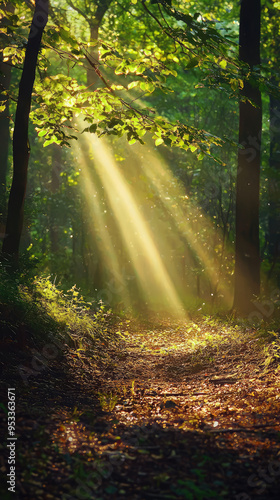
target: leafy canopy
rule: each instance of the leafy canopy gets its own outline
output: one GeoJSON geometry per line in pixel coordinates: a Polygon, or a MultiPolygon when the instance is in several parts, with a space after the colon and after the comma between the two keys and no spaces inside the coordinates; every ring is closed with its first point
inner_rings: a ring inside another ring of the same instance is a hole
{"type": "MultiPolygon", "coordinates": [[[[69,140],[75,138],[78,131],[74,124],[76,116],[82,116],[86,123],[84,130],[95,133],[99,136],[105,134],[119,136],[126,135],[130,145],[139,140],[142,144],[146,131],[151,133],[156,145],[164,144],[195,152],[201,160],[205,154],[211,154],[211,145],[221,146],[225,139],[206,132],[181,121],[172,122],[165,117],[158,115],[151,105],[151,95],[156,92],[171,93],[179,72],[192,72],[199,80],[196,86],[217,88],[228,93],[230,97],[237,97],[245,78],[261,79],[259,68],[254,73],[245,66],[241,66],[237,58],[237,45],[230,30],[224,29],[225,35],[217,30],[214,22],[198,12],[191,13],[183,3],[182,10],[177,10],[166,0],[137,1],[110,3],[98,40],[89,40],[85,29],[78,30],[78,35],[74,35],[67,11],[73,16],[74,10],[63,2],[51,9],[51,17],[45,33],[38,66],[38,74],[34,90],[34,105],[31,116],[39,135],[45,138],[44,146],[54,143],[70,146],[69,140]],[[94,91],[84,85],[82,74],[87,63],[98,75],[98,84],[94,91]],[[98,44],[99,61],[90,58],[89,47],[98,44]],[[57,72],[57,60],[62,71],[57,72]]],[[[8,12],[3,4],[0,14],[5,21],[1,23],[1,34],[3,59],[16,67],[22,67],[31,14],[26,4],[13,0],[15,13],[8,12]]]]}

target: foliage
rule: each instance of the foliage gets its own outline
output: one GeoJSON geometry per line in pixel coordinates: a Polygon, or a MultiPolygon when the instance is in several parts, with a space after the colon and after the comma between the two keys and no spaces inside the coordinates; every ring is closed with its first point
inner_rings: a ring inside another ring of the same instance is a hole
{"type": "Polygon", "coordinates": [[[94,306],[92,303],[86,302],[75,286],[64,292],[46,277],[38,276],[27,278],[26,273],[15,272],[12,274],[1,267],[0,304],[2,341],[13,342],[18,341],[21,330],[25,332],[24,338],[29,337],[28,343],[33,342],[40,344],[49,340],[57,340],[61,345],[69,343],[77,347],[91,347],[97,342],[108,342],[110,338],[113,343],[115,338],[110,329],[110,323],[111,311],[106,309],[102,303],[94,306]]]}
{"type": "MultiPolygon", "coordinates": [[[[131,169],[129,153],[120,137],[125,134],[131,144],[143,141],[149,147],[151,135],[162,158],[182,184],[186,193],[213,222],[220,237],[196,233],[205,249],[217,248],[217,257],[230,285],[232,278],[232,249],[235,227],[235,182],[238,120],[237,103],[239,92],[245,78],[268,79],[276,55],[269,48],[269,39],[277,33],[277,18],[269,17],[267,10],[270,4],[264,8],[266,32],[263,36],[263,59],[269,60],[262,72],[249,73],[236,61],[238,34],[238,6],[226,2],[210,5],[203,2],[149,2],[133,2],[126,0],[111,3],[99,27],[99,40],[91,40],[88,19],[97,6],[87,3],[73,2],[87,14],[87,20],[62,0],[52,2],[51,16],[42,45],[33,99],[32,123],[29,130],[31,149],[29,181],[27,196],[25,227],[22,248],[40,262],[40,270],[70,285],[74,282],[92,295],[105,288],[108,277],[104,272],[100,279],[96,277],[96,270],[102,261],[102,251],[99,244],[100,232],[90,237],[88,228],[91,223],[81,181],[81,165],[72,145],[78,142],[71,139],[85,128],[101,136],[110,135],[109,145],[114,149],[115,158],[121,158],[125,177],[129,178],[131,169]],[[63,150],[61,160],[56,161],[51,142],[71,145],[71,150],[63,150]],[[93,93],[87,86],[86,73],[88,66],[98,79],[93,93]],[[52,166],[57,169],[59,187],[55,191],[51,186],[52,166]],[[90,57],[91,49],[98,49],[100,54],[98,64],[90,57]],[[87,120],[77,126],[77,115],[87,120]],[[54,231],[58,246],[54,252],[54,231]]],[[[12,118],[17,94],[17,88],[31,16],[31,4],[14,1],[15,9],[14,15],[1,11],[8,17],[4,29],[9,41],[4,48],[4,58],[10,58],[13,67],[13,81],[9,92],[12,118]]],[[[269,196],[268,179],[273,178],[268,163],[269,157],[268,100],[266,96],[264,105],[263,164],[261,190],[261,239],[264,272],[271,269],[266,237],[269,196]]],[[[220,292],[211,288],[206,275],[204,263],[194,256],[194,262],[185,269],[191,282],[199,281],[205,296],[197,298],[201,304],[220,292]]],[[[145,204],[145,217],[152,220],[150,207],[158,206],[162,219],[166,216],[152,189],[148,185],[145,204]]],[[[113,213],[107,221],[114,230],[115,241],[119,241],[113,213]]],[[[184,254],[184,247],[176,248],[176,266],[184,254]]],[[[102,196],[100,206],[107,211],[106,197],[102,196]]],[[[174,204],[178,209],[182,205],[179,198],[174,204]]],[[[134,177],[130,181],[138,183],[140,178],[134,177]]],[[[261,81],[269,91],[268,82],[261,81]]]]}
{"type": "MultiPolygon", "coordinates": [[[[139,56],[138,48],[128,48],[128,54],[122,54],[119,47],[110,47],[102,40],[99,68],[92,61],[88,61],[100,77],[102,86],[94,93],[84,92],[85,87],[78,84],[77,80],[71,76],[57,74],[53,76],[47,74],[49,65],[45,56],[47,49],[54,49],[63,60],[67,52],[70,61],[81,65],[85,56],[88,60],[86,53],[85,41],[79,41],[72,35],[68,25],[56,26],[58,19],[54,17],[55,25],[47,28],[45,44],[40,61],[41,77],[36,86],[35,95],[40,110],[32,113],[40,135],[46,136],[45,145],[55,142],[68,145],[73,135],[66,132],[76,112],[82,112],[88,121],[95,122],[87,129],[92,132],[121,135],[126,134],[129,142],[133,143],[136,139],[142,142],[142,138],[146,131],[152,132],[157,146],[163,142],[201,153],[209,153],[211,144],[223,144],[219,139],[198,129],[182,124],[173,124],[162,117],[154,117],[151,108],[142,109],[133,104],[129,95],[131,89],[138,87],[145,94],[150,94],[157,88],[168,91],[165,82],[166,76],[173,74],[176,78],[177,74],[171,63],[179,63],[179,57],[185,54],[184,49],[192,53],[192,60],[185,66],[188,70],[199,63],[194,64],[193,51],[197,50],[201,61],[208,57],[212,58],[212,52],[225,56],[227,49],[223,49],[224,44],[229,45],[226,39],[206,21],[197,21],[198,15],[192,16],[169,9],[168,5],[164,5],[168,14],[174,17],[176,22],[186,24],[186,28],[178,27],[170,28],[167,34],[179,47],[179,56],[170,54],[168,46],[164,48],[157,45],[157,34],[155,38],[156,45],[144,44],[141,49],[143,56],[139,56]],[[118,84],[109,85],[100,71],[100,64],[107,66],[117,75],[135,76],[139,78],[131,81],[126,85],[118,84]],[[128,91],[128,97],[119,97],[119,91],[128,91]]],[[[13,33],[18,31],[19,15],[8,16],[9,23],[6,30],[10,37],[13,48],[13,33]]],[[[7,46],[4,51],[4,59],[9,57],[13,61],[16,52],[7,46]]],[[[157,22],[157,17],[153,15],[153,19],[157,22]]],[[[143,1],[143,8],[148,9],[143,1]]]]}

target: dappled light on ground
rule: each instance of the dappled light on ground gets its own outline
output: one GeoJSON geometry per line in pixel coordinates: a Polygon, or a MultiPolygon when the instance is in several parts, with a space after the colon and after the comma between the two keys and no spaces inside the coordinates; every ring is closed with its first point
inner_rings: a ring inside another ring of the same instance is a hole
{"type": "Polygon", "coordinates": [[[234,328],[207,320],[197,322],[157,324],[153,330],[131,323],[117,348],[108,346],[105,356],[94,349],[66,349],[62,359],[56,360],[36,377],[30,375],[29,386],[23,385],[17,407],[18,457],[18,479],[20,483],[20,499],[27,500],[36,496],[36,500],[98,498],[106,500],[145,500],[149,498],[177,500],[242,499],[275,500],[279,498],[280,459],[279,454],[279,368],[276,362],[265,365],[266,359],[253,329],[245,334],[242,328],[234,328]]]}

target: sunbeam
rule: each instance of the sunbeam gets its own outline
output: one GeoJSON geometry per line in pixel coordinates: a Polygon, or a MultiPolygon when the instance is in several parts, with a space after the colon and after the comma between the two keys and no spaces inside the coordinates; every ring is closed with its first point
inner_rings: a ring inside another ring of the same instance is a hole
{"type": "Polygon", "coordinates": [[[201,210],[198,209],[186,195],[184,186],[180,184],[179,180],[175,178],[170,169],[162,157],[155,151],[153,147],[143,147],[139,144],[135,144],[133,148],[133,156],[142,158],[142,167],[145,174],[156,190],[159,197],[167,212],[172,218],[176,225],[177,229],[184,239],[189,244],[204,266],[207,274],[215,290],[219,286],[220,291],[224,297],[224,302],[229,306],[232,301],[232,295],[222,275],[215,248],[205,244],[199,233],[207,234],[208,239],[213,238],[214,233],[219,238],[219,233],[212,223],[201,210]],[[178,200],[182,200],[179,205],[178,200]]]}
{"type": "MultiPolygon", "coordinates": [[[[97,183],[94,175],[93,169],[88,165],[89,157],[86,153],[88,146],[85,151],[83,147],[79,149],[79,162],[82,167],[82,186],[86,197],[88,213],[90,219],[90,223],[88,229],[92,242],[93,247],[98,247],[99,251],[98,253],[104,263],[105,267],[110,270],[110,277],[103,283],[102,290],[99,290],[99,298],[110,302],[113,296],[117,294],[121,297],[126,306],[131,306],[131,303],[124,277],[118,257],[116,246],[113,241],[108,227],[109,222],[106,217],[107,212],[104,208],[104,203],[100,195],[100,187],[97,183]]],[[[84,144],[84,138],[82,138],[82,144],[84,144]]],[[[97,265],[100,265],[100,261],[97,265]]]]}
{"type": "Polygon", "coordinates": [[[95,168],[101,180],[110,204],[118,224],[130,258],[135,270],[140,284],[148,303],[152,308],[160,305],[171,313],[178,315],[183,315],[183,307],[172,281],[157,248],[151,233],[149,227],[141,213],[133,196],[131,188],[128,184],[118,167],[104,140],[97,139],[96,137],[89,137],[93,150],[95,168]]]}
{"type": "Polygon", "coordinates": [[[135,143],[132,147],[123,142],[125,162],[116,161],[114,154],[114,147],[104,139],[99,139],[91,134],[84,133],[77,147],[83,190],[86,199],[88,214],[88,235],[93,248],[98,249],[98,256],[95,263],[101,274],[101,281],[96,283],[95,272],[89,277],[94,288],[98,288],[101,298],[110,303],[121,303],[128,309],[154,311],[182,318],[188,318],[189,299],[200,294],[195,271],[198,261],[204,270],[203,284],[209,287],[209,292],[202,291],[202,296],[211,298],[211,290],[219,291],[225,305],[229,305],[232,299],[227,279],[223,275],[214,240],[221,242],[218,230],[202,211],[187,197],[185,188],[172,173],[168,165],[152,145],[141,146],[135,143]]]}

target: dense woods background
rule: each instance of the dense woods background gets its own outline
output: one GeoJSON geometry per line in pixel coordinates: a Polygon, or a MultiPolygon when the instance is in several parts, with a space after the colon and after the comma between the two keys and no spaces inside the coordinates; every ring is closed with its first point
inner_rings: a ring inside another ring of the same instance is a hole
{"type": "Polygon", "coordinates": [[[1,225],[4,261],[10,255],[18,256],[21,236],[20,254],[36,265],[39,273],[49,274],[66,288],[74,283],[93,298],[102,299],[111,305],[133,309],[147,305],[172,309],[180,302],[186,308],[212,303],[230,309],[234,298],[234,308],[247,315],[254,311],[253,301],[262,293],[269,294],[278,285],[279,257],[278,177],[279,171],[279,79],[278,75],[279,7],[277,2],[242,2],[241,8],[230,2],[205,3],[154,1],[95,2],[69,1],[42,2],[30,2],[1,2],[1,225]],[[26,94],[27,85],[32,100],[28,138],[26,129],[29,113],[26,94]],[[15,173],[8,212],[8,200],[13,174],[13,161],[15,173]],[[33,88],[32,74],[36,65],[36,77],[33,88]],[[93,133],[105,138],[97,143],[93,133]],[[32,69],[28,59],[34,56],[32,69]],[[22,222],[25,192],[25,216],[22,222]],[[27,167],[29,155],[28,178],[26,187],[27,167]]]}

